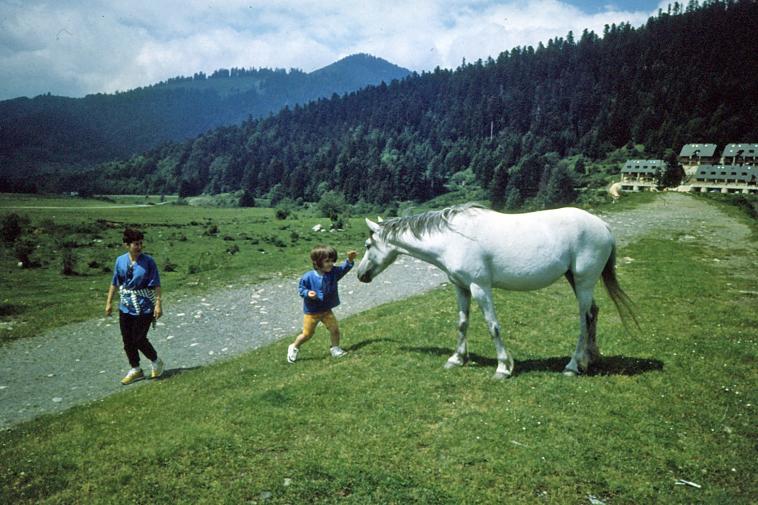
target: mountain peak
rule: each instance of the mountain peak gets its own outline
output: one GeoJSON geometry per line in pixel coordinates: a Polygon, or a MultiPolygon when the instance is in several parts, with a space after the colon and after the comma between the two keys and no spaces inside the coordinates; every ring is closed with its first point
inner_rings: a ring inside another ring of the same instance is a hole
{"type": "Polygon", "coordinates": [[[371,84],[378,84],[383,81],[388,83],[395,79],[402,79],[410,75],[411,71],[391,63],[381,58],[364,53],[357,53],[343,58],[331,64],[310,73],[309,76],[321,79],[335,79],[345,83],[356,82],[367,82],[371,84]]]}

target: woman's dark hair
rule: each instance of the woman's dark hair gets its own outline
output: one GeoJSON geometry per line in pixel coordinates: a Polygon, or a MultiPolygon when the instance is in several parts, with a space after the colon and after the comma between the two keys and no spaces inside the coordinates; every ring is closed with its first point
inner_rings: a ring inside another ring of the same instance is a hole
{"type": "Polygon", "coordinates": [[[129,244],[133,242],[140,241],[144,239],[144,234],[140,231],[136,229],[132,228],[126,228],[123,233],[123,244],[129,244]]]}
{"type": "Polygon", "coordinates": [[[311,250],[310,257],[313,264],[314,268],[318,269],[323,266],[323,262],[327,259],[331,259],[333,262],[337,262],[337,251],[333,247],[329,246],[322,245],[318,245],[311,250]]]}

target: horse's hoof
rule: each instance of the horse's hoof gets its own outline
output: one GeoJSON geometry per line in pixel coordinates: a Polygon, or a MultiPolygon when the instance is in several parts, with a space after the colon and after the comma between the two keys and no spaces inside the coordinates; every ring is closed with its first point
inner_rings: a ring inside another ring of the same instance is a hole
{"type": "Polygon", "coordinates": [[[450,369],[462,366],[464,365],[464,361],[450,357],[446,362],[444,366],[445,369],[450,369]]]}
{"type": "Polygon", "coordinates": [[[497,372],[493,374],[492,379],[498,381],[506,380],[507,379],[511,377],[513,375],[506,373],[497,372]]]}
{"type": "Polygon", "coordinates": [[[581,374],[573,370],[567,368],[562,372],[564,376],[571,377],[576,377],[581,374]]]}

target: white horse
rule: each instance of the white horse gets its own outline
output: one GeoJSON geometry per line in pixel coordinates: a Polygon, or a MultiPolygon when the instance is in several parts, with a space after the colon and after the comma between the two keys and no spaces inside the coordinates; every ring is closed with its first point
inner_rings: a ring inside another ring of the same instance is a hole
{"type": "Polygon", "coordinates": [[[570,376],[587,371],[591,363],[599,358],[596,333],[598,310],[593,297],[594,286],[601,277],[610,296],[623,320],[630,315],[636,324],[628,298],[619,286],[615,273],[615,240],[607,224],[599,218],[575,207],[521,214],[503,214],[471,204],[406,217],[396,218],[379,223],[366,219],[371,234],[366,243],[366,251],[357,269],[358,280],[369,283],[402,253],[435,265],[446,273],[456,289],[459,310],[458,339],[455,351],[447,361],[446,368],[463,365],[468,357],[466,336],[472,295],[481,308],[497,351],[498,366],[494,378],[503,379],[513,375],[514,361],[503,342],[492,299],[492,288],[523,291],[545,288],[564,275],[573,289],[579,305],[579,336],[575,351],[563,372],[570,376]]]}

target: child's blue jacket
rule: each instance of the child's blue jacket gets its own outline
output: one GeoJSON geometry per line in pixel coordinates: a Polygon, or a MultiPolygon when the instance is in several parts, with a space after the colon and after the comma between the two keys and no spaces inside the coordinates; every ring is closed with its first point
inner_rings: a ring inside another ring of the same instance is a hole
{"type": "Polygon", "coordinates": [[[307,272],[301,277],[298,290],[300,295],[304,300],[303,311],[307,314],[321,313],[332,309],[340,304],[338,289],[338,281],[352,269],[355,264],[346,260],[340,265],[335,265],[331,271],[322,275],[318,271],[314,270],[307,272]],[[316,298],[310,299],[307,294],[311,290],[316,292],[316,298]]]}

